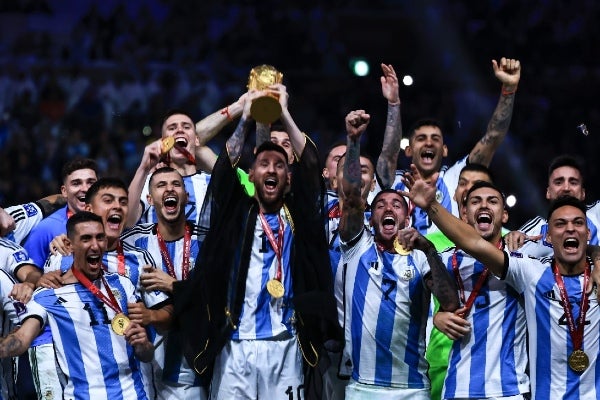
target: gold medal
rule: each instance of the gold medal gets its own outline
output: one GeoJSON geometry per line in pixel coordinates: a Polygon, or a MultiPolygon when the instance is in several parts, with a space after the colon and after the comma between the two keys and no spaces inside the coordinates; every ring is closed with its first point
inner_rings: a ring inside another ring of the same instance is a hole
{"type": "Polygon", "coordinates": [[[272,297],[277,299],[282,297],[284,295],[285,291],[283,284],[278,280],[274,279],[272,279],[267,282],[266,286],[267,290],[272,297]]]}
{"type": "Polygon", "coordinates": [[[174,147],[175,143],[175,139],[171,136],[172,137],[166,137],[162,139],[161,144],[161,154],[166,154],[174,147]]]}
{"type": "Polygon", "coordinates": [[[589,365],[589,359],[586,353],[583,350],[579,349],[572,352],[568,358],[568,362],[569,366],[574,372],[581,373],[586,370],[589,365]]]}
{"type": "Polygon", "coordinates": [[[408,250],[402,246],[399,241],[397,236],[396,236],[393,242],[393,247],[397,254],[402,255],[406,255],[410,254],[410,250],[408,250]]]}
{"type": "Polygon", "coordinates": [[[129,326],[130,322],[129,318],[124,314],[122,313],[117,313],[113,318],[111,322],[111,326],[113,331],[118,335],[124,335],[125,330],[129,326]]]}

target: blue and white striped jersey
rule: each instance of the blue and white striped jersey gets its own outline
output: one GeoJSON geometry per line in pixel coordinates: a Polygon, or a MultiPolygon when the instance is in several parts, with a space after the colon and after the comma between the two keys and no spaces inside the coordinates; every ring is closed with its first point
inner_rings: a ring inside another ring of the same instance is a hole
{"type": "MultiPolygon", "coordinates": [[[[545,257],[551,257],[553,254],[552,244],[546,239],[548,228],[546,219],[540,216],[531,219],[520,227],[519,231],[529,236],[541,236],[540,240],[527,240],[524,244],[518,251],[522,253],[540,258],[545,257]]],[[[600,227],[600,201],[597,201],[589,206],[588,204],[586,213],[588,229],[590,230],[590,237],[589,244],[596,245],[600,244],[600,232],[597,227],[600,227]]]]}
{"type": "MultiPolygon", "coordinates": [[[[193,221],[198,225],[199,221],[200,213],[210,179],[211,175],[199,171],[193,175],[183,177],[185,189],[188,194],[188,202],[185,208],[186,220],[193,221]]],[[[141,196],[141,201],[143,209],[141,218],[138,223],[142,224],[153,223],[157,223],[157,217],[153,206],[149,205],[147,198],[149,193],[148,184],[150,176],[147,177],[141,196]]]]}
{"type": "Polygon", "coordinates": [[[17,280],[16,273],[21,266],[29,264],[35,265],[33,260],[29,256],[27,251],[21,246],[12,241],[7,238],[0,238],[0,268],[8,273],[13,279],[17,280]]]}
{"type": "MultiPolygon", "coordinates": [[[[110,322],[116,313],[99,300],[82,284],[74,283],[55,289],[40,288],[35,292],[32,300],[26,305],[27,311],[20,319],[24,320],[30,317],[39,318],[51,328],[54,343],[59,366],[67,378],[67,384],[64,390],[64,398],[77,399],[146,399],[139,362],[134,356],[134,349],[126,341],[124,336],[117,335],[111,328],[110,322]]],[[[105,273],[105,278],[121,308],[127,310],[127,302],[136,302],[135,289],[130,280],[117,274],[105,273]]],[[[107,289],[102,283],[101,290],[107,296],[107,289]]]]}
{"type": "MultiPolygon", "coordinates": [[[[524,295],[526,317],[529,340],[529,360],[532,395],[532,399],[600,399],[600,390],[597,385],[600,380],[598,358],[600,350],[599,344],[600,332],[600,311],[598,305],[596,288],[588,297],[589,308],[586,315],[582,348],[589,357],[590,365],[583,373],[576,373],[568,367],[568,358],[574,349],[566,320],[560,293],[553,274],[551,258],[537,259],[523,256],[514,252],[509,259],[509,264],[505,279],[508,284],[524,295]]],[[[572,313],[575,320],[579,316],[583,285],[583,274],[572,276],[562,276],[572,308],[572,313]]]]}
{"type": "MultiPolygon", "coordinates": [[[[529,379],[526,373],[527,364],[526,331],[525,312],[522,303],[522,297],[511,287],[490,273],[480,290],[466,319],[470,324],[472,331],[461,339],[453,341],[449,359],[449,363],[442,398],[446,399],[463,398],[496,398],[529,393],[529,379]]],[[[456,250],[457,264],[464,287],[464,298],[468,299],[484,270],[484,265],[461,250],[456,250]]],[[[449,249],[440,254],[450,274],[454,276],[452,264],[454,249],[449,249]]]]}
{"type": "MultiPolygon", "coordinates": [[[[468,155],[449,167],[445,165],[441,167],[436,185],[436,200],[445,208],[455,216],[460,217],[458,210],[458,204],[453,200],[454,193],[458,185],[458,181],[461,169],[468,163],[468,155]]],[[[439,231],[439,230],[431,221],[425,211],[420,208],[415,206],[411,213],[411,218],[412,226],[416,229],[423,235],[439,231]]],[[[396,176],[392,188],[398,190],[409,191],[402,181],[405,170],[398,170],[396,176]]]]}
{"type": "MultiPolygon", "coordinates": [[[[2,306],[0,317],[0,336],[4,337],[10,334],[19,323],[18,314],[25,310],[25,306],[21,303],[13,300],[9,296],[16,281],[5,271],[0,269],[0,299],[2,306]]],[[[4,358],[0,360],[0,400],[5,399],[12,399],[17,398],[15,385],[17,369],[14,358],[4,358]]]]}
{"type": "Polygon", "coordinates": [[[32,230],[43,218],[43,213],[37,204],[33,203],[26,203],[24,204],[8,207],[5,211],[11,215],[15,222],[15,229],[6,236],[9,239],[17,243],[22,244],[32,230]]]}
{"type": "MultiPolygon", "coordinates": [[[[168,299],[168,295],[161,292],[146,292],[140,282],[140,274],[144,273],[143,266],[150,265],[156,268],[156,263],[151,254],[145,250],[122,242],[123,248],[124,264],[122,267],[125,272],[121,274],[117,250],[106,251],[103,255],[102,261],[106,272],[115,273],[120,274],[130,279],[136,289],[136,296],[142,298],[146,307],[150,308],[168,299]]],[[[73,259],[72,255],[64,256],[58,253],[48,258],[44,266],[44,273],[56,270],[59,270],[64,273],[70,269],[73,263],[73,259]]]]}
{"type": "Polygon", "coordinates": [[[261,224],[260,218],[256,218],[252,248],[248,269],[245,290],[245,296],[238,329],[233,332],[232,339],[239,340],[270,339],[286,332],[295,334],[293,327],[293,308],[291,300],[293,298],[292,277],[290,269],[291,249],[293,245],[293,235],[291,227],[283,208],[277,213],[265,214],[266,219],[276,239],[279,237],[279,215],[282,219],[284,228],[283,230],[282,271],[281,281],[285,291],[283,296],[277,299],[272,297],[266,289],[267,282],[275,277],[278,267],[278,261],[274,250],[261,224]]]}
{"type": "MultiPolygon", "coordinates": [[[[199,382],[195,373],[189,366],[182,353],[181,344],[168,338],[168,334],[160,334],[154,331],[151,338],[155,346],[155,358],[152,363],[156,381],[159,382],[163,380],[167,381],[198,386],[199,382]]],[[[121,239],[124,243],[140,248],[146,249],[162,271],[168,274],[168,269],[161,254],[156,233],[157,229],[157,224],[141,224],[133,227],[122,234],[121,239]]],[[[174,241],[165,241],[167,250],[173,263],[176,280],[182,280],[182,268],[184,252],[184,237],[174,241]]],[[[197,226],[188,220],[191,231],[190,256],[189,264],[190,272],[194,268],[202,243],[197,226]]]]}
{"type": "Polygon", "coordinates": [[[427,374],[428,364],[425,359],[426,327],[429,312],[430,292],[425,286],[424,277],[430,270],[424,253],[416,250],[405,256],[378,251],[374,238],[367,229],[363,229],[355,244],[351,245],[342,242],[345,310],[344,330],[345,334],[345,345],[341,366],[346,369],[340,374],[347,374],[351,371],[352,378],[360,383],[399,388],[425,389],[431,387],[427,374]]]}

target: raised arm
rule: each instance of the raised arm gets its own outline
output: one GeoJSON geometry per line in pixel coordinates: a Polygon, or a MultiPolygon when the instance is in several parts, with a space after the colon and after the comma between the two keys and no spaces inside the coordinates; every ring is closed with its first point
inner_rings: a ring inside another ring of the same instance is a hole
{"type": "Polygon", "coordinates": [[[196,123],[195,128],[199,142],[199,146],[196,147],[196,160],[198,169],[211,173],[218,156],[206,144],[213,138],[229,123],[241,115],[244,107],[244,100],[247,95],[245,92],[237,101],[209,115],[200,121],[196,123]]]}
{"type": "Polygon", "coordinates": [[[300,130],[293,119],[288,108],[288,101],[289,95],[285,86],[281,84],[270,85],[268,90],[272,93],[277,93],[282,110],[280,119],[288,134],[295,154],[297,159],[299,159],[303,153],[306,142],[306,137],[300,130]]]}
{"type": "Polygon", "coordinates": [[[364,218],[365,202],[361,196],[361,184],[360,145],[360,138],[366,129],[370,120],[370,115],[363,110],[358,110],[350,112],[346,117],[345,120],[347,135],[347,145],[346,154],[343,159],[343,177],[341,182],[338,186],[338,191],[342,208],[342,212],[339,225],[340,238],[344,241],[348,241],[356,237],[362,231],[364,224],[364,218]]]}
{"type": "Polygon", "coordinates": [[[488,124],[486,133],[470,152],[469,157],[469,162],[489,166],[496,150],[506,136],[511,121],[515,96],[520,78],[521,68],[519,60],[511,59],[507,59],[503,57],[498,64],[496,60],[492,60],[493,69],[496,77],[502,84],[501,94],[495,110],[488,124]]]}
{"type": "Polygon", "coordinates": [[[227,140],[226,145],[227,152],[232,165],[236,166],[242,153],[243,147],[253,121],[250,115],[250,107],[253,99],[265,94],[261,91],[253,90],[248,91],[247,96],[243,96],[244,104],[242,115],[235,130],[229,139],[227,140]]]}
{"type": "Polygon", "coordinates": [[[377,161],[377,174],[380,179],[382,188],[390,188],[395,178],[395,172],[397,165],[398,156],[401,149],[400,144],[402,135],[402,131],[400,109],[399,86],[397,77],[394,68],[390,65],[380,64],[384,75],[380,78],[383,96],[387,99],[388,103],[386,124],[381,152],[377,161]]]}
{"type": "Polygon", "coordinates": [[[227,124],[241,115],[244,107],[244,100],[247,94],[245,92],[237,101],[209,115],[196,123],[195,127],[197,136],[199,140],[199,147],[204,146],[222,130],[227,124]]]}
{"type": "Polygon", "coordinates": [[[142,205],[140,202],[141,195],[147,178],[150,173],[156,166],[160,160],[162,139],[158,139],[145,147],[141,162],[137,169],[128,189],[129,209],[126,222],[127,227],[135,225],[141,217],[142,211],[142,205]]]}
{"type": "MultiPolygon", "coordinates": [[[[415,166],[411,165],[411,173],[404,176],[404,181],[410,192],[400,192],[411,199],[415,205],[425,210],[432,221],[445,235],[459,247],[474,257],[488,267],[492,273],[498,276],[503,276],[504,272],[504,252],[498,249],[479,235],[471,226],[449,213],[436,199],[436,187],[431,185],[422,179],[415,166]]],[[[430,182],[436,182],[438,173],[435,173],[430,182]]]]}

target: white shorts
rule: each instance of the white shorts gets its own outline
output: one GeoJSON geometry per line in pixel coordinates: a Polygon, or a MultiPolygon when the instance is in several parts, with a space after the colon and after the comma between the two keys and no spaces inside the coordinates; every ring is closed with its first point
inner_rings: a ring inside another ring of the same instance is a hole
{"type": "Polygon", "coordinates": [[[289,339],[279,340],[246,340],[236,341],[230,340],[224,347],[216,359],[211,387],[211,399],[223,400],[240,399],[289,399],[298,400],[304,398],[302,357],[295,337],[289,339]]]}
{"type": "Polygon", "coordinates": [[[157,400],[207,400],[208,396],[205,388],[198,386],[167,382],[164,381],[157,385],[157,400]]]}
{"type": "Polygon", "coordinates": [[[323,400],[345,400],[345,387],[349,384],[350,380],[348,379],[343,379],[339,377],[339,366],[342,356],[341,352],[337,353],[327,352],[331,363],[327,369],[326,373],[323,376],[323,400]]]}
{"type": "Polygon", "coordinates": [[[62,373],[56,360],[53,342],[40,345],[29,348],[29,358],[33,380],[39,399],[50,400],[63,398],[63,386],[66,382],[66,379],[62,373]]]}
{"type": "Polygon", "coordinates": [[[428,400],[431,398],[430,389],[415,389],[397,388],[385,387],[374,385],[362,384],[352,380],[346,387],[346,400],[428,400]]]}

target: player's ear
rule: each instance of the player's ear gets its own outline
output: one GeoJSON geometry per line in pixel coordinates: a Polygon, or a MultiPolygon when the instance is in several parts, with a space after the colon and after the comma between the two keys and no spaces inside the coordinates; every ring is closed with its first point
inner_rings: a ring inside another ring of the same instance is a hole
{"type": "Polygon", "coordinates": [[[503,210],[502,219],[502,223],[505,224],[506,224],[509,218],[509,217],[508,213],[506,209],[503,210]]]}
{"type": "Polygon", "coordinates": [[[447,157],[448,153],[448,149],[446,145],[443,145],[443,157],[447,157]]]}

